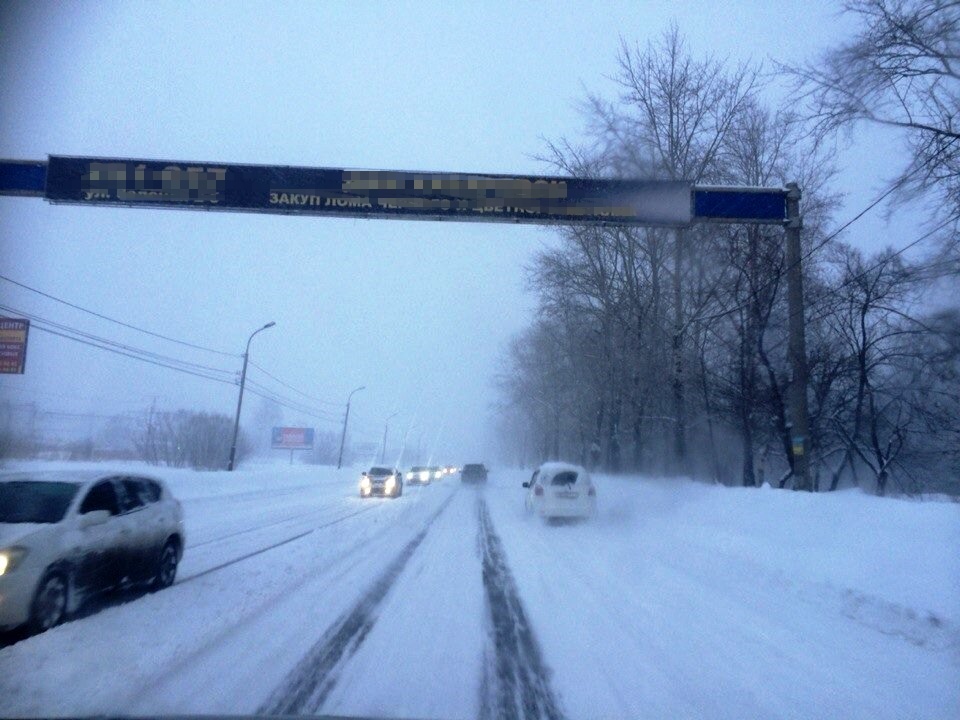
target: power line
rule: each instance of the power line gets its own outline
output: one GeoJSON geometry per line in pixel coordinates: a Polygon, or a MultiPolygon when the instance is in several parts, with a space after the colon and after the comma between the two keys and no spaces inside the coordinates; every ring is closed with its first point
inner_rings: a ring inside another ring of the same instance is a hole
{"type": "MultiPolygon", "coordinates": [[[[908,174],[900,178],[859,212],[803,255],[794,263],[783,269],[772,279],[758,289],[762,292],[785,277],[788,272],[806,261],[839,235],[891,195],[901,188],[923,169],[921,165],[908,174]]],[[[711,321],[742,310],[749,306],[749,300],[737,306],[706,317],[696,318],[691,319],[687,324],[711,321]]],[[[948,142],[948,146],[959,139],[954,137],[948,142]]]]}
{"type": "Polygon", "coordinates": [[[57,297],[27,285],[4,275],[0,274],[0,279],[54,301],[88,314],[99,318],[151,336],[188,347],[228,357],[238,357],[238,355],[184,341],[151,331],[102,314],[57,297]]]}
{"type": "MultiPolygon", "coordinates": [[[[320,408],[315,408],[301,402],[282,396],[260,383],[253,381],[248,378],[247,383],[253,385],[269,395],[266,399],[274,401],[286,407],[303,413],[312,417],[334,423],[343,423],[342,415],[336,414],[332,411],[320,408]]],[[[304,392],[275,376],[251,360],[247,362],[268,377],[290,390],[312,401],[340,409],[346,404],[340,402],[334,402],[322,399],[304,392]]],[[[369,432],[374,432],[370,423],[352,410],[351,415],[352,425],[359,426],[369,432]]],[[[266,397],[260,393],[254,393],[261,397],[266,397]]]]}
{"type": "MultiPolygon", "coordinates": [[[[900,187],[902,182],[894,185],[878,197],[854,216],[804,254],[795,262],[779,271],[774,278],[770,279],[755,292],[759,293],[767,289],[784,278],[789,271],[802,264],[833,240],[841,233],[860,219],[900,187]]],[[[697,322],[707,322],[721,318],[733,313],[746,309],[750,304],[750,300],[738,305],[705,317],[693,318],[688,321],[688,325],[697,322]]]]}
{"type": "Polygon", "coordinates": [[[43,327],[38,325],[36,329],[46,333],[104,350],[113,353],[155,365],[216,382],[231,385],[235,385],[236,383],[228,380],[194,371],[178,366],[156,361],[142,356],[130,353],[73,336],[43,327]]]}
{"type": "Polygon", "coordinates": [[[233,371],[183,360],[121,343],[86,332],[68,325],[49,320],[38,315],[12,307],[0,304],[0,310],[27,317],[33,321],[41,323],[95,342],[161,361],[200,370],[223,374],[227,376],[234,375],[233,371]]]}
{"type": "MultiPolygon", "coordinates": [[[[808,306],[807,310],[812,310],[823,304],[825,300],[838,293],[844,288],[865,277],[885,264],[895,257],[899,256],[906,252],[955,221],[952,217],[943,222],[896,251],[884,257],[864,270],[848,278],[835,287],[829,288],[808,306]]],[[[809,319],[815,322],[829,316],[830,310],[826,308],[826,311],[809,319]]],[[[787,341],[782,339],[767,349],[768,352],[773,352],[783,345],[787,341]]]]}
{"type": "Polygon", "coordinates": [[[334,402],[322,399],[305,393],[275,376],[270,373],[253,361],[249,359],[248,364],[261,372],[265,375],[286,388],[293,391],[302,396],[312,401],[327,405],[338,407],[344,406],[342,402],[334,402]]]}
{"type": "MultiPolygon", "coordinates": [[[[943,222],[896,251],[876,262],[861,272],[849,277],[836,287],[830,288],[806,308],[810,310],[823,304],[825,300],[839,292],[846,287],[876,270],[893,258],[901,255],[952,223],[955,219],[949,218],[943,222]]],[[[706,373],[728,385],[732,389],[736,389],[736,383],[727,378],[719,372],[703,366],[706,373]]],[[[789,338],[782,338],[764,349],[767,354],[775,352],[787,342],[789,338]]],[[[703,325],[704,329],[713,335],[724,344],[730,342],[710,325],[703,325]]],[[[814,323],[828,316],[832,310],[826,309],[822,313],[809,319],[814,323]]]]}
{"type": "MultiPolygon", "coordinates": [[[[55,328],[78,335],[99,344],[112,346],[126,352],[151,357],[161,362],[181,365],[204,371],[233,375],[231,371],[191,362],[144,350],[85,332],[73,327],[54,322],[37,315],[0,304],[0,309],[27,317],[55,328]]],[[[206,351],[229,357],[239,357],[237,355],[198,345],[147,330],[88,309],[30,286],[1,274],[0,279],[54,301],[94,316],[149,335],[195,349],[206,351]]],[[[280,385],[314,402],[338,408],[342,403],[325,400],[304,392],[274,375],[253,361],[248,363],[280,385]]],[[[288,400],[288,403],[296,404],[296,401],[288,400]]],[[[267,388],[261,386],[265,391],[270,392],[267,388]]]]}
{"type": "Polygon", "coordinates": [[[861,279],[886,263],[893,258],[901,255],[944,228],[949,225],[955,222],[954,218],[949,218],[909,243],[903,247],[888,255],[865,270],[849,278],[835,288],[831,288],[817,299],[814,304],[821,302],[826,297],[835,294],[845,287],[857,280],[861,279]]]}
{"type": "Polygon", "coordinates": [[[339,416],[333,414],[328,411],[311,407],[303,403],[281,395],[261,384],[248,378],[246,384],[258,389],[262,393],[266,394],[267,399],[271,399],[283,404],[291,409],[300,410],[331,421],[339,422],[339,416]]]}
{"type": "Polygon", "coordinates": [[[319,415],[312,411],[301,408],[269,394],[260,391],[254,388],[247,387],[245,391],[268,400],[282,406],[313,418],[319,420],[331,423],[340,423],[341,419],[335,419],[319,415]]]}
{"type": "MultiPolygon", "coordinates": [[[[231,385],[237,385],[235,378],[223,377],[235,375],[230,371],[181,360],[120,343],[82,331],[76,328],[49,320],[38,315],[0,304],[0,310],[27,317],[33,322],[33,326],[36,330],[115,354],[211,381],[231,385]]],[[[311,407],[301,402],[283,396],[248,378],[246,391],[297,412],[328,423],[339,424],[342,420],[339,416],[333,415],[328,411],[311,407]]],[[[274,380],[306,397],[311,397],[275,377],[261,367],[256,368],[274,380]]]]}
{"type": "MultiPolygon", "coordinates": [[[[108,339],[90,334],[67,325],[48,320],[37,315],[0,304],[1,310],[30,318],[36,330],[119,355],[219,383],[231,385],[237,385],[236,380],[232,372],[218,368],[192,363],[119,343],[108,339]]],[[[278,394],[256,381],[247,379],[247,392],[263,398],[295,411],[326,422],[339,424],[343,419],[325,410],[317,409],[278,394]]],[[[260,371],[285,385],[262,368],[257,366],[260,371]]]]}

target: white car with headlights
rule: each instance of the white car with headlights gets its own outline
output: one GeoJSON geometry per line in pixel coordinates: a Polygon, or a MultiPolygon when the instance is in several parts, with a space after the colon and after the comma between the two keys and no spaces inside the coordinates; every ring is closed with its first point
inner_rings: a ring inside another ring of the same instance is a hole
{"type": "Polygon", "coordinates": [[[410,485],[428,485],[433,477],[430,468],[422,466],[416,466],[411,468],[406,474],[406,482],[410,485]]]}
{"type": "Polygon", "coordinates": [[[403,475],[397,468],[374,466],[368,471],[362,472],[360,480],[360,497],[365,498],[378,496],[395,498],[401,496],[403,491],[403,475]]]}
{"type": "Polygon", "coordinates": [[[173,584],[185,542],[182,507],[160,479],[127,473],[58,471],[54,472],[21,472],[0,474],[0,628],[7,629],[25,624],[33,631],[43,631],[60,623],[87,598],[103,591],[128,585],[147,584],[158,590],[173,584]]]}
{"type": "Polygon", "coordinates": [[[588,518],[596,515],[596,489],[587,470],[580,466],[564,463],[553,462],[541,465],[533,474],[530,481],[522,484],[527,490],[525,505],[527,511],[548,519],[557,518],[588,518]]]}

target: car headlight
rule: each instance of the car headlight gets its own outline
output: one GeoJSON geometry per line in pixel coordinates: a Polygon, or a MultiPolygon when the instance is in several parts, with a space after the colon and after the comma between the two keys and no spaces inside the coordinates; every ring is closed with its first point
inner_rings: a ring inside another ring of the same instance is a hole
{"type": "Polygon", "coordinates": [[[421,481],[425,481],[429,479],[429,473],[427,472],[421,472],[420,475],[420,479],[421,481]]]}
{"type": "Polygon", "coordinates": [[[371,486],[371,482],[369,477],[365,476],[361,478],[360,485],[361,489],[365,490],[369,490],[371,486]]]}
{"type": "Polygon", "coordinates": [[[407,479],[410,480],[411,480],[415,479],[415,475],[413,472],[409,472],[407,475],[407,479]]]}
{"type": "Polygon", "coordinates": [[[390,493],[395,489],[396,485],[396,477],[392,475],[387,478],[385,485],[385,492],[390,493]]]}
{"type": "Polygon", "coordinates": [[[13,571],[27,554],[26,548],[18,547],[11,547],[0,551],[0,577],[13,571]]]}

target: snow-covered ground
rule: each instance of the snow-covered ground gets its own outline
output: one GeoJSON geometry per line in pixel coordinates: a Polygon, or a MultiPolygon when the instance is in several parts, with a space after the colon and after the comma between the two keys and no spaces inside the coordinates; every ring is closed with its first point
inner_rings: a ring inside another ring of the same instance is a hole
{"type": "Polygon", "coordinates": [[[159,470],[184,504],[189,538],[176,586],[115,602],[48,632],[0,648],[0,716],[196,714],[319,714],[435,718],[547,717],[552,718],[960,718],[960,504],[876,499],[854,491],[820,495],[737,489],[654,479],[598,478],[599,514],[589,523],[550,525],[523,514],[521,482],[530,474],[495,470],[484,488],[461,487],[456,476],[424,488],[410,487],[399,500],[359,500],[355,471],[283,465],[247,468],[233,474],[159,470]]]}

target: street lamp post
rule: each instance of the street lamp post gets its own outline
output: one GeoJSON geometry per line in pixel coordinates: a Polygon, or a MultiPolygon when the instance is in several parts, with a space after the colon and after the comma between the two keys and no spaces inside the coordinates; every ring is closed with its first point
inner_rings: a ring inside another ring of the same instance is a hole
{"type": "Polygon", "coordinates": [[[364,385],[353,390],[348,396],[342,434],[337,467],[339,470],[342,466],[342,461],[344,449],[345,438],[349,416],[351,399],[354,394],[359,391],[365,389],[364,385]]]}
{"type": "Polygon", "coordinates": [[[387,435],[389,422],[392,418],[397,416],[400,412],[395,412],[390,416],[386,419],[383,440],[380,460],[381,464],[384,463],[385,457],[385,451],[387,439],[387,435]]]}
{"type": "Polygon", "coordinates": [[[408,440],[412,437],[411,434],[418,427],[414,424],[407,427],[407,428],[404,432],[401,446],[401,450],[400,455],[398,459],[398,464],[401,462],[406,454],[408,447],[408,440]]]}
{"type": "Polygon", "coordinates": [[[275,326],[275,322],[271,321],[252,333],[248,339],[243,357],[243,362],[235,421],[227,471],[234,471],[240,417],[246,374],[248,363],[250,343],[255,335],[262,331],[275,326]]]}

